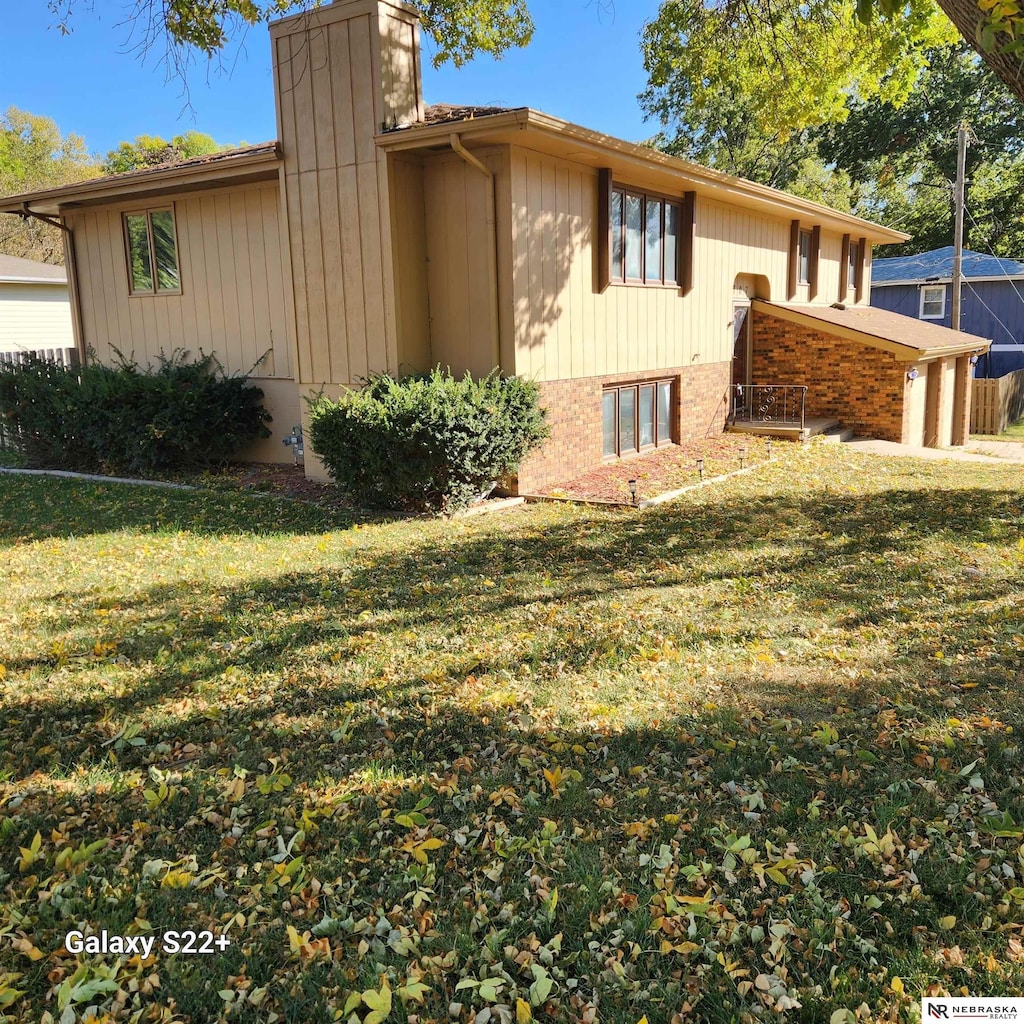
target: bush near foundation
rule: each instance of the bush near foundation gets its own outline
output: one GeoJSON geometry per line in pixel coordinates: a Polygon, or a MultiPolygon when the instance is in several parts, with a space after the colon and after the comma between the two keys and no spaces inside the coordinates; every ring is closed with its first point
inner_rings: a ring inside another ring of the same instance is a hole
{"type": "Polygon", "coordinates": [[[226,375],[212,355],[189,362],[181,349],[145,370],[121,356],[116,366],[92,364],[71,368],[32,356],[17,364],[0,369],[0,418],[31,465],[38,467],[147,476],[202,469],[226,463],[251,441],[270,436],[265,424],[272,419],[262,404],[263,391],[247,384],[245,376],[226,375]]]}
{"type": "Polygon", "coordinates": [[[453,512],[489,490],[496,481],[515,472],[521,461],[549,435],[536,385],[517,377],[501,377],[496,371],[483,379],[457,378],[438,367],[429,373],[401,378],[386,374],[372,376],[362,390],[346,392],[337,402],[320,395],[311,401],[310,444],[337,483],[359,504],[410,511],[453,512]]]}

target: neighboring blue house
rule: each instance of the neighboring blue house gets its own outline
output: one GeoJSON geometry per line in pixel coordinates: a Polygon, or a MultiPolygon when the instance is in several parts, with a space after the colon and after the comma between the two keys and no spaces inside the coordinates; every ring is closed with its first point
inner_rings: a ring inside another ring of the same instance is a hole
{"type": "MultiPolygon", "coordinates": [[[[975,377],[1000,377],[1013,370],[1024,368],[1024,263],[964,250],[962,264],[964,280],[961,295],[961,330],[993,340],[990,352],[979,357],[975,377]]],[[[916,255],[873,260],[870,305],[947,326],[951,325],[951,284],[954,248],[949,246],[916,255]]]]}

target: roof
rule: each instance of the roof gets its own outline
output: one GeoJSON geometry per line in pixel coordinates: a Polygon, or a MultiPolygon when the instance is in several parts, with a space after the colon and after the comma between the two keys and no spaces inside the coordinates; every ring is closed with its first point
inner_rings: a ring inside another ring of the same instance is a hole
{"type": "Polygon", "coordinates": [[[0,283],[41,284],[67,284],[66,268],[27,259],[0,254],[0,283]]]}
{"type": "MultiPolygon", "coordinates": [[[[927,281],[949,282],[952,278],[954,246],[946,246],[920,254],[874,260],[872,266],[872,286],[881,286],[923,283],[927,281]]],[[[964,249],[962,257],[962,274],[967,279],[989,279],[1024,278],[1024,262],[996,257],[964,249]]]]}
{"type": "Polygon", "coordinates": [[[165,191],[170,187],[187,190],[198,187],[215,187],[219,184],[238,183],[275,177],[280,163],[280,149],[276,140],[239,148],[90,179],[51,189],[0,198],[0,213],[16,213],[27,207],[38,213],[56,215],[61,207],[107,202],[122,198],[140,197],[165,191]]]}
{"type": "Polygon", "coordinates": [[[424,124],[431,124],[447,123],[457,121],[470,120],[480,117],[506,113],[515,108],[507,108],[495,106],[473,106],[440,103],[426,106],[424,124]]]}
{"type": "Polygon", "coordinates": [[[918,361],[943,356],[982,352],[989,348],[990,340],[929,323],[876,307],[862,305],[840,306],[781,304],[757,299],[752,303],[756,309],[790,322],[813,328],[875,348],[890,352],[898,358],[908,361],[918,361]]]}
{"type": "MultiPolygon", "coordinates": [[[[437,104],[426,109],[426,120],[378,134],[376,143],[384,149],[429,148],[447,144],[453,133],[486,142],[522,141],[523,128],[531,133],[530,144],[594,166],[641,166],[647,174],[664,177],[666,188],[678,188],[682,177],[688,189],[785,219],[798,218],[869,239],[870,244],[907,241],[908,235],[782,191],[582,127],[526,107],[468,106],[437,104]]],[[[17,213],[26,208],[52,217],[69,208],[153,197],[163,194],[273,179],[281,163],[279,142],[266,143],[85,181],[55,189],[0,198],[0,213],[17,213]]]]}
{"type": "Polygon", "coordinates": [[[808,226],[819,223],[877,244],[905,241],[911,236],[785,192],[664,153],[649,146],[628,142],[526,107],[464,107],[442,104],[429,108],[425,121],[402,125],[379,134],[376,138],[379,147],[392,151],[431,150],[448,146],[451,135],[480,144],[517,144],[595,167],[611,166],[616,174],[626,175],[640,171],[647,177],[662,179],[664,190],[685,188],[722,201],[751,208],[787,220],[799,217],[808,226]]]}

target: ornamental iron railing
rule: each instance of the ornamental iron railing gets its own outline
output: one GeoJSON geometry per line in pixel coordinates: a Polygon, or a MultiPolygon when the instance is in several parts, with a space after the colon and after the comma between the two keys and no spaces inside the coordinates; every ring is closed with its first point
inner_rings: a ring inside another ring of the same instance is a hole
{"type": "Polygon", "coordinates": [[[807,385],[760,384],[756,385],[734,385],[732,389],[732,399],[731,422],[736,423],[746,423],[805,428],[807,385]]]}

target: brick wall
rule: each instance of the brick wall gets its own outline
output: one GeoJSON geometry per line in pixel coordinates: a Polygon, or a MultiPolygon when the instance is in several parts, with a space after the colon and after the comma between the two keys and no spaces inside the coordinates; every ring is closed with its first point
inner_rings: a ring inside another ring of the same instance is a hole
{"type": "Polygon", "coordinates": [[[675,407],[673,411],[673,440],[690,440],[722,433],[725,424],[730,378],[730,364],[726,362],[682,368],[654,369],[638,373],[540,382],[541,401],[553,433],[542,449],[524,462],[513,485],[517,493],[534,493],[582,474],[602,464],[602,392],[605,386],[654,379],[676,378],[675,407]]]}
{"type": "Polygon", "coordinates": [[[908,364],[889,353],[756,311],[753,315],[753,383],[803,384],[808,386],[806,416],[834,418],[859,434],[899,442],[904,440],[908,364]]]}

